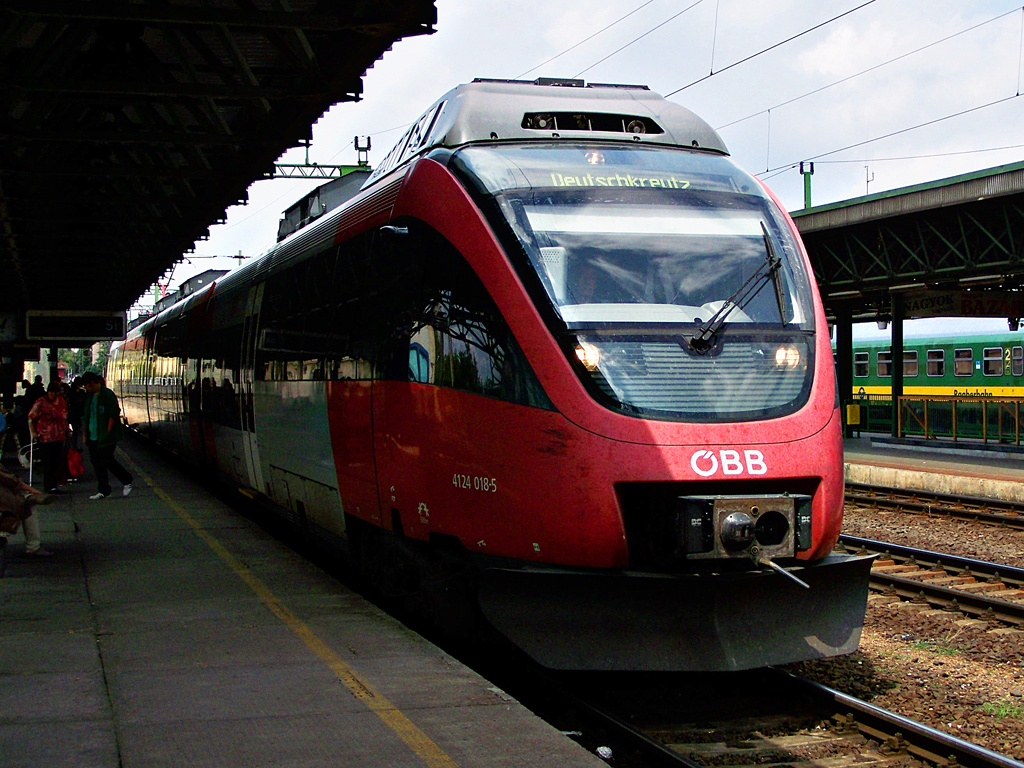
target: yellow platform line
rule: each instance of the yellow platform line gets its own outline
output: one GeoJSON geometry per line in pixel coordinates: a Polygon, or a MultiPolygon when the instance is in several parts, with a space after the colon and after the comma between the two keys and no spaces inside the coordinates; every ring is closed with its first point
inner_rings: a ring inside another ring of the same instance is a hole
{"type": "Polygon", "coordinates": [[[141,470],[136,462],[129,460],[133,469],[178,516],[215,552],[234,573],[246,583],[264,605],[299,637],[302,641],[319,659],[325,663],[340,682],[371,711],[375,714],[430,768],[457,768],[457,763],[368,682],[363,679],[304,622],[297,616],[246,566],[233,555],[192,516],[141,470]]]}

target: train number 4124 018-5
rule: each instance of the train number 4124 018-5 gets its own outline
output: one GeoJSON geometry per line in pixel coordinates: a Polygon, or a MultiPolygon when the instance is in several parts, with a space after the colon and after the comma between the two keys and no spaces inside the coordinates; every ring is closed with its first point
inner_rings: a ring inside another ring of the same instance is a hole
{"type": "Polygon", "coordinates": [[[466,474],[456,473],[453,476],[452,484],[457,488],[467,490],[473,490],[493,493],[497,493],[497,479],[483,476],[475,476],[466,474]]]}

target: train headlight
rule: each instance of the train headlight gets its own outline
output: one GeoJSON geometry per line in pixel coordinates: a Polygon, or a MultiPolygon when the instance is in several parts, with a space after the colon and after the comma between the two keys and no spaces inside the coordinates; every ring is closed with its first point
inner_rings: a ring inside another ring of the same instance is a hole
{"type": "Polygon", "coordinates": [[[593,344],[585,341],[580,341],[575,348],[576,354],[581,363],[590,371],[594,371],[598,368],[601,358],[600,350],[593,344]]]}
{"type": "Polygon", "coordinates": [[[801,356],[799,351],[796,347],[790,346],[779,346],[775,352],[775,362],[777,369],[794,370],[801,364],[801,356]]]}

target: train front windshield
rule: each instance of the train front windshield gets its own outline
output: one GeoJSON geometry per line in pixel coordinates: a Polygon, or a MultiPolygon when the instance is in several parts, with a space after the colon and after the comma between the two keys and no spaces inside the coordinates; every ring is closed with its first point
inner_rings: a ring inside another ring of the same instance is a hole
{"type": "Polygon", "coordinates": [[[490,204],[484,205],[528,285],[539,282],[558,319],[553,330],[579,362],[577,368],[609,406],[639,416],[690,421],[729,421],[780,416],[798,409],[808,398],[813,369],[814,332],[811,293],[796,244],[782,217],[757,182],[722,155],[668,148],[562,144],[462,148],[451,164],[490,204]]]}

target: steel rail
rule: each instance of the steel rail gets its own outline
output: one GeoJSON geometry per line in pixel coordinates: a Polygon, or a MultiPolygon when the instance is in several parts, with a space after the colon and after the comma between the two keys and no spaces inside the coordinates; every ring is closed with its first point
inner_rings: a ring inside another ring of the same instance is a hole
{"type": "Polygon", "coordinates": [[[983,507],[989,507],[993,505],[1015,511],[1024,513],[1024,503],[1020,503],[987,497],[973,496],[958,494],[951,494],[929,491],[922,491],[903,489],[897,489],[889,487],[847,481],[844,486],[848,489],[885,493],[906,494],[948,502],[953,505],[973,504],[983,507]]]}
{"type": "Polygon", "coordinates": [[[1024,768],[1024,764],[1010,757],[971,743],[952,735],[876,706],[824,685],[780,671],[819,696],[829,698],[835,703],[837,711],[845,710],[852,713],[862,733],[870,737],[883,739],[899,735],[905,743],[908,752],[934,765],[947,765],[953,757],[959,765],[965,768],[1024,768]]]}
{"type": "Polygon", "coordinates": [[[888,488],[855,483],[846,483],[846,501],[913,509],[928,513],[934,513],[1003,524],[1013,527],[1024,527],[1024,505],[1008,501],[888,488]],[[970,504],[975,506],[965,506],[964,503],[970,504]]]}
{"type": "Polygon", "coordinates": [[[958,556],[951,554],[905,546],[893,543],[842,534],[838,539],[848,548],[863,548],[872,552],[886,552],[901,557],[914,558],[919,562],[939,564],[946,567],[955,567],[970,570],[972,573],[995,577],[1003,577],[1024,583],[1024,568],[958,556]]]}
{"type": "MultiPolygon", "coordinates": [[[[932,765],[945,767],[956,764],[965,768],[1024,768],[1024,763],[851,696],[840,691],[779,669],[772,669],[771,673],[781,678],[779,684],[770,688],[780,690],[795,687],[806,692],[834,722],[854,727],[868,739],[900,749],[932,765]]],[[[699,763],[677,752],[616,715],[583,699],[555,683],[555,693],[561,705],[569,705],[592,725],[596,723],[618,746],[643,755],[644,765],[672,768],[707,768],[699,763]]]]}
{"type": "MultiPolygon", "coordinates": [[[[1024,625],[1024,604],[988,596],[984,593],[962,590],[890,573],[883,573],[873,569],[869,577],[872,582],[890,587],[903,597],[912,598],[924,597],[929,604],[944,609],[956,609],[975,616],[992,616],[1002,622],[1017,625],[1024,625]]],[[[895,557],[914,559],[917,564],[926,563],[942,568],[961,568],[977,574],[1009,581],[1024,581],[1024,569],[901,546],[890,543],[843,535],[840,542],[874,552],[886,552],[895,557]]]]}

